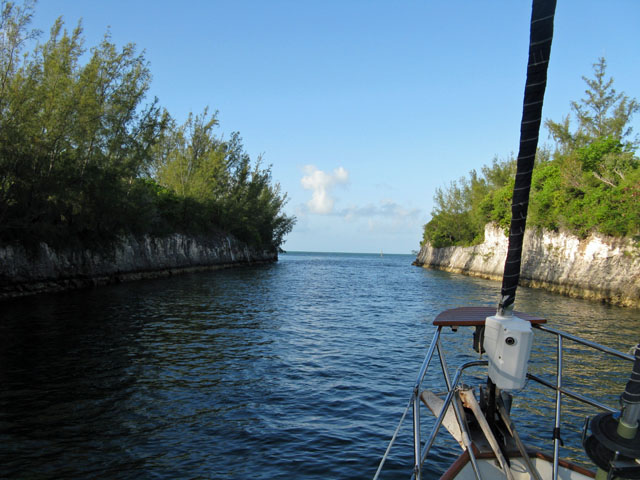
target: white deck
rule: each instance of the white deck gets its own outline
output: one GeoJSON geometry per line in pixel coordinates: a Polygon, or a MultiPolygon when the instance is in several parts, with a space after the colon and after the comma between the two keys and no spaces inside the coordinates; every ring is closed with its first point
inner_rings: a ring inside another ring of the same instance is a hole
{"type": "MultiPolygon", "coordinates": [[[[478,463],[481,475],[483,479],[506,479],[506,477],[500,468],[497,462],[492,458],[478,459],[478,463]]],[[[476,480],[474,472],[471,463],[467,461],[459,472],[448,471],[441,479],[470,480],[476,480]]],[[[511,459],[511,470],[514,480],[529,480],[533,478],[520,458],[511,459]]],[[[560,466],[558,474],[558,478],[562,480],[589,480],[595,477],[566,467],[560,466]]],[[[552,479],[552,462],[545,459],[537,458],[531,458],[532,461],[540,476],[543,480],[552,479]]]]}

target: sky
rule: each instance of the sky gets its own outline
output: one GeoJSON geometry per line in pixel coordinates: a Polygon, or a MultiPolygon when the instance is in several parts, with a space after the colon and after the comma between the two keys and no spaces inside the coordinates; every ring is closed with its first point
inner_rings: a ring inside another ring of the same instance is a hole
{"type": "MultiPolygon", "coordinates": [[[[32,25],[43,31],[43,41],[54,21],[60,16],[71,31],[81,19],[87,49],[98,44],[108,30],[117,46],[134,43],[149,62],[153,78],[147,101],[156,97],[179,123],[208,107],[219,114],[218,135],[227,138],[234,130],[241,133],[246,151],[256,160],[260,154],[289,200],[284,210],[298,219],[282,248],[289,251],[410,253],[419,249],[423,225],[430,219],[435,191],[499,158],[517,154],[527,58],[531,2],[523,0],[380,1],[376,0],[194,0],[182,2],[159,0],[39,0],[32,25]]],[[[616,89],[640,100],[640,0],[558,0],[543,117],[558,121],[570,113],[570,103],[584,97],[585,84],[581,76],[592,77],[592,65],[604,55],[616,89]]],[[[634,131],[640,133],[640,119],[634,118],[634,131]]],[[[545,130],[540,139],[552,145],[545,130]]]]}

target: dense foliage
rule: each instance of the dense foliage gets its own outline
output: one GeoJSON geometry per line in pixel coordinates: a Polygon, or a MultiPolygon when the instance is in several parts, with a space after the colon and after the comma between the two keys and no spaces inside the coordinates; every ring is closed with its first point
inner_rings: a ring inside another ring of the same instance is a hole
{"type": "MultiPolygon", "coordinates": [[[[528,227],[568,231],[583,238],[592,232],[621,237],[640,237],[640,161],[635,153],[639,143],[631,135],[630,118],[640,107],[637,101],[615,91],[612,78],[606,79],[606,61],[602,57],[594,66],[594,79],[583,77],[587,85],[586,97],[570,105],[577,124],[576,130],[571,131],[571,116],[567,115],[561,122],[547,120],[545,124],[556,145],[553,151],[544,148],[539,150],[533,174],[528,221],[528,227]]],[[[495,158],[492,165],[483,167],[480,175],[475,171],[470,172],[469,178],[463,178],[436,192],[432,219],[425,225],[423,240],[437,247],[456,245],[465,246],[482,242],[485,223],[495,222],[508,231],[510,220],[515,158],[500,161],[495,158]]]]}
{"type": "Polygon", "coordinates": [[[81,26],[68,33],[59,19],[53,26],[47,41],[36,45],[30,53],[24,51],[37,40],[39,33],[28,29],[33,10],[33,1],[19,6],[2,0],[0,9],[0,242],[33,245],[43,241],[53,246],[110,244],[122,234],[159,235],[177,232],[209,235],[225,230],[252,244],[267,248],[278,248],[296,220],[281,212],[287,197],[272,180],[270,168],[262,168],[260,161],[253,163],[244,151],[239,134],[233,133],[228,141],[215,137],[216,116],[205,111],[179,126],[156,101],[143,105],[150,83],[150,67],[132,44],[117,49],[107,34],[101,44],[87,51],[84,46],[81,26]]]}

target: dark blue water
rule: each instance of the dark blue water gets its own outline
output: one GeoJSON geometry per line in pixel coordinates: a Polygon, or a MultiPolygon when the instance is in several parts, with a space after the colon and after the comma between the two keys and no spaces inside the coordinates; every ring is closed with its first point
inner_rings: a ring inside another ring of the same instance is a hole
{"type": "MultiPolygon", "coordinates": [[[[465,305],[495,305],[499,284],[410,266],[412,256],[325,254],[285,254],[277,264],[186,275],[63,294],[39,296],[1,303],[0,333],[0,478],[305,478],[371,478],[411,394],[411,388],[433,333],[432,320],[442,309],[465,305]]],[[[552,316],[552,325],[622,349],[640,340],[638,312],[522,289],[517,302],[519,309],[552,316]]],[[[513,405],[522,418],[524,436],[530,441],[548,440],[531,416],[536,411],[549,412],[552,397],[532,389],[536,400],[513,405]]],[[[408,478],[412,466],[408,422],[382,478],[408,478]]],[[[451,356],[459,361],[469,358],[467,334],[446,332],[451,356]]],[[[427,478],[438,476],[453,457],[446,440],[436,450],[438,459],[428,465],[427,478]]],[[[597,363],[608,380],[600,389],[611,399],[621,375],[612,365],[597,363]]],[[[533,369],[544,370],[543,361],[553,350],[553,343],[541,341],[535,346],[533,369]]],[[[594,384],[594,375],[583,368],[574,368],[576,382],[594,384]]]]}

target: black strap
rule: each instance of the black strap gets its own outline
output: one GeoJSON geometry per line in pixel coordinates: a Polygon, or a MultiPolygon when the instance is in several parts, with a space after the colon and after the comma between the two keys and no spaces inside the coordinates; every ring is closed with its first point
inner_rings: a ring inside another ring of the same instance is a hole
{"type": "Polygon", "coordinates": [[[634,354],[635,360],[630,378],[622,395],[622,400],[627,403],[634,404],[640,403],[640,343],[635,348],[634,354]]]}
{"type": "Polygon", "coordinates": [[[553,429],[553,440],[554,440],[558,439],[560,443],[561,446],[564,446],[564,443],[561,437],[560,433],[560,429],[561,428],[557,427],[553,429]]]}

